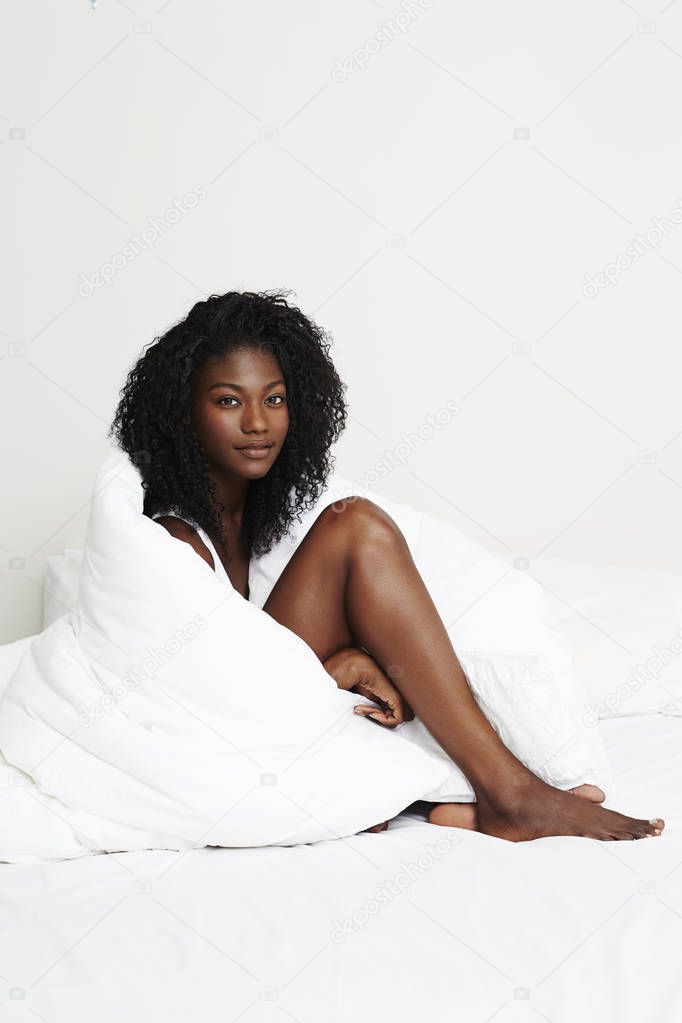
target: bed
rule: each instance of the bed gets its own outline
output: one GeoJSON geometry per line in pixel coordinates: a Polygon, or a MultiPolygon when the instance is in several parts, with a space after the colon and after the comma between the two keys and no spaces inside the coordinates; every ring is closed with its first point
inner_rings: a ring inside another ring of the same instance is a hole
{"type": "MultiPolygon", "coordinates": [[[[220,1020],[226,1023],[289,1020],[311,1023],[372,1020],[381,1014],[394,1021],[589,1021],[682,1020],[682,712],[682,579],[671,574],[543,558],[538,564],[517,558],[512,569],[529,573],[543,586],[565,640],[571,647],[589,697],[583,720],[603,738],[615,781],[606,806],[639,817],[663,816],[667,824],[661,838],[619,843],[557,837],[516,844],[464,830],[429,825],[425,803],[415,803],[391,822],[389,831],[286,847],[155,850],[102,854],[54,862],[0,864],[0,1010],[8,1020],[87,1021],[220,1020]]],[[[72,550],[48,559],[45,592],[45,626],[71,605],[81,552],[72,550]]],[[[262,577],[261,600],[282,566],[275,561],[262,577]]]]}
{"type": "Polygon", "coordinates": [[[577,838],[550,838],[516,845],[471,832],[428,825],[418,803],[394,820],[387,832],[291,848],[219,849],[111,854],[52,864],[0,866],[0,1000],[6,1019],[43,1019],[51,1022],[175,1020],[269,1021],[279,1019],[332,1023],[354,1019],[505,1021],[520,1020],[682,1020],[682,790],[682,719],[663,715],[632,715],[599,723],[615,773],[618,809],[639,816],[660,813],[668,822],[662,838],[606,844],[577,838]]]}

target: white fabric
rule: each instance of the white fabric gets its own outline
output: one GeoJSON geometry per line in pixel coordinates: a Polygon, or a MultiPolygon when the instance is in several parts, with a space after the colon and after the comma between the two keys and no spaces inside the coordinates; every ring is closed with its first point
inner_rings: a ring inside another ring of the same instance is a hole
{"type": "Polygon", "coordinates": [[[589,725],[608,717],[647,713],[682,714],[682,576],[676,573],[630,566],[569,562],[544,556],[532,565],[532,572],[544,587],[561,632],[573,651],[578,672],[585,683],[589,699],[583,716],[589,725]]]}
{"type": "Polygon", "coordinates": [[[75,608],[77,599],[79,575],[84,551],[79,548],[66,548],[62,554],[47,556],[45,564],[45,574],[43,590],[43,614],[42,629],[47,628],[52,622],[75,608]]]}
{"type": "MultiPolygon", "coordinates": [[[[112,444],[97,475],[74,609],[58,618],[28,646],[18,666],[0,688],[0,746],[12,792],[12,828],[0,829],[0,858],[11,861],[78,856],[92,850],[187,847],[193,844],[230,846],[303,843],[352,834],[392,816],[414,800],[471,800],[474,792],[465,776],[417,719],[390,733],[352,714],[355,694],[340,692],[305,643],[260,610],[272,585],[323,507],[355,492],[351,482],[336,479],[281,543],[249,566],[250,602],[218,577],[191,549],[144,516],[141,477],[124,453],[112,444]]],[[[401,528],[445,624],[477,700],[507,746],[540,777],[563,789],[590,782],[610,792],[610,771],[599,736],[580,721],[585,695],[537,584],[507,566],[457,530],[406,505],[376,497],[401,528]]]]}
{"type": "Polygon", "coordinates": [[[62,1023],[148,1023],[152,1020],[331,1023],[385,1019],[391,1022],[551,1023],[675,1023],[682,1019],[682,980],[679,970],[682,880],[682,719],[653,716],[610,720],[598,725],[614,768],[615,790],[610,807],[642,817],[664,816],[667,826],[661,838],[619,843],[555,837],[519,845],[460,830],[434,827],[413,815],[402,815],[386,832],[292,848],[200,849],[187,852],[151,851],[88,857],[74,862],[0,866],[0,954],[5,1018],[62,1023]]]}
{"type": "Polygon", "coordinates": [[[0,687],[0,749],[6,761],[0,778],[11,798],[0,800],[0,860],[28,863],[31,859],[76,857],[90,852],[155,848],[187,849],[194,844],[234,846],[305,843],[350,835],[391,817],[446,779],[446,761],[352,713],[357,696],[339,689],[303,640],[225,585],[194,551],[144,515],[141,477],[124,452],[112,444],[95,479],[76,606],[23,646],[4,653],[11,669],[0,687]]]}
{"type": "MultiPolygon", "coordinates": [[[[417,719],[389,733],[351,715],[355,695],[339,692],[306,645],[259,610],[289,558],[325,505],[356,492],[351,482],[336,476],[318,501],[272,551],[249,565],[250,603],[245,600],[182,543],[141,515],[143,495],[139,476],[123,453],[112,447],[98,475],[74,610],[53,621],[28,651],[0,703],[0,751],[27,775],[14,791],[16,827],[2,854],[8,859],[37,855],[82,855],[85,835],[93,848],[185,847],[193,841],[227,845],[289,844],[354,833],[401,810],[414,799],[468,801],[474,797],[469,781],[417,719]],[[142,664],[148,648],[167,642],[178,622],[188,624],[201,610],[207,627],[123,700],[103,700],[134,663],[142,664]],[[260,775],[279,776],[288,763],[289,802],[278,786],[259,785],[260,775]],[[49,798],[54,798],[47,846],[36,818],[49,798]],[[107,710],[98,720],[76,713],[94,701],[107,710]],[[80,831],[56,835],[63,823],[80,831]],[[222,823],[217,820],[232,803],[237,803],[222,823]]],[[[400,526],[439,611],[479,703],[509,748],[538,775],[561,789],[591,782],[610,792],[610,771],[599,736],[580,721],[584,697],[567,650],[551,621],[540,587],[455,529],[403,503],[375,498],[400,526]]]]}

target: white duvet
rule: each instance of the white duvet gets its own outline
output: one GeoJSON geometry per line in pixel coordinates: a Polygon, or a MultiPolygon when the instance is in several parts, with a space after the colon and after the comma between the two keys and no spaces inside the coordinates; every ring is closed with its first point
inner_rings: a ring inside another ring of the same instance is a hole
{"type": "MultiPolygon", "coordinates": [[[[202,846],[292,845],[348,836],[391,817],[417,799],[472,799],[470,783],[417,720],[390,732],[352,714],[357,696],[339,690],[306,643],[260,610],[275,580],[323,506],[354,490],[350,483],[335,477],[313,510],[267,556],[251,562],[249,602],[227,587],[192,550],[142,514],[143,494],[140,475],[123,451],[111,445],[96,477],[75,605],[39,634],[0,649],[0,861],[17,862],[72,858],[95,852],[202,846]]],[[[401,528],[444,622],[480,705],[512,751],[542,778],[564,789],[588,781],[610,791],[611,775],[600,736],[581,721],[586,694],[575,674],[569,652],[551,620],[539,586],[448,525],[403,504],[375,497],[401,528]]]]}

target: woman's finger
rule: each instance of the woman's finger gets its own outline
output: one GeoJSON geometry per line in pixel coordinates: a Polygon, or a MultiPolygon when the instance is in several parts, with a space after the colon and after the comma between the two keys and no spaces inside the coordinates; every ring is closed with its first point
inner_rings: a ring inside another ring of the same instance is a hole
{"type": "Polygon", "coordinates": [[[390,712],[386,712],[372,705],[355,705],[354,712],[362,716],[367,717],[379,723],[389,727],[394,727],[401,722],[401,717],[390,712]]]}

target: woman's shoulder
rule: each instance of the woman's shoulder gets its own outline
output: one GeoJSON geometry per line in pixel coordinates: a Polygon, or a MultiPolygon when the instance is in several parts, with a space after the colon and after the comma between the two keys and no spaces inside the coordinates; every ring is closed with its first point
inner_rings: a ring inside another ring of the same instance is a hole
{"type": "Polygon", "coordinates": [[[173,514],[169,513],[154,516],[154,521],[164,527],[173,537],[189,544],[209,565],[215,572],[215,566],[213,556],[196,528],[190,523],[173,514]]]}

